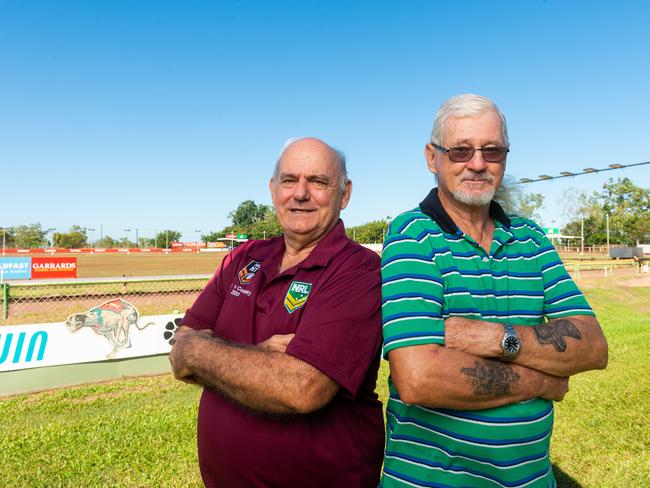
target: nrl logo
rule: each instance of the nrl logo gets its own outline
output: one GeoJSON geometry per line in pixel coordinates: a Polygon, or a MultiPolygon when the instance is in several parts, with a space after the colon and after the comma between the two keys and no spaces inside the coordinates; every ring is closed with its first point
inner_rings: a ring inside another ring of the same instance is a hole
{"type": "Polygon", "coordinates": [[[240,270],[238,274],[239,280],[242,285],[246,285],[252,280],[256,273],[261,267],[260,263],[254,260],[253,259],[250,263],[240,270]]]}
{"type": "Polygon", "coordinates": [[[295,281],[290,284],[284,302],[285,307],[289,313],[292,313],[303,306],[306,302],[313,284],[295,281]]]}

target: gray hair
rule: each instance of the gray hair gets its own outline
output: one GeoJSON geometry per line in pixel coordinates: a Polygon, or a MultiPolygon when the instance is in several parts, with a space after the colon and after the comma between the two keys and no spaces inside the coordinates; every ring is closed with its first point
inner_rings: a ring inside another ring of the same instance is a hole
{"type": "MultiPolygon", "coordinates": [[[[340,172],[340,191],[344,193],[346,185],[350,182],[347,171],[346,160],[345,154],[341,151],[331,146],[328,146],[334,154],[336,163],[338,164],[340,172]]],[[[291,137],[283,145],[279,156],[276,162],[273,174],[270,180],[275,181],[279,175],[279,166],[282,155],[287,148],[294,143],[305,138],[303,137],[291,137]]]]}
{"type": "Polygon", "coordinates": [[[506,121],[505,117],[493,101],[485,97],[474,94],[462,94],[453,97],[444,102],[437,111],[434,121],[430,142],[442,146],[445,132],[445,123],[450,116],[458,117],[473,116],[480,115],[486,112],[493,111],[499,115],[502,123],[502,135],[505,145],[509,147],[509,142],[506,121]]]}

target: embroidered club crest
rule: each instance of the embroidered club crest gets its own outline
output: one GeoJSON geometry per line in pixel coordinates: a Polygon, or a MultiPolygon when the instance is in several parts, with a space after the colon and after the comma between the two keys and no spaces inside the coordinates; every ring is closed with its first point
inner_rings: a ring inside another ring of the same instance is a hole
{"type": "Polygon", "coordinates": [[[251,261],[251,262],[239,271],[238,276],[239,280],[242,285],[246,285],[252,280],[256,273],[261,267],[260,263],[254,260],[251,261]]]}
{"type": "Polygon", "coordinates": [[[289,313],[292,313],[303,306],[306,302],[311,290],[312,284],[298,281],[293,281],[290,285],[285,298],[284,303],[285,307],[289,313]]]}

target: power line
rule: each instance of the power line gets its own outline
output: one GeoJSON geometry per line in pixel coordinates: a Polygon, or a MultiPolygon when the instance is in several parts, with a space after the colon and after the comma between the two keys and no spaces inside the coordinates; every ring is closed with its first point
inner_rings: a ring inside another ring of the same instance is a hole
{"type": "Polygon", "coordinates": [[[522,178],[518,181],[512,184],[524,184],[537,182],[577,176],[586,174],[590,174],[621,169],[650,164],[650,161],[644,162],[625,165],[616,163],[610,165],[606,168],[598,169],[590,167],[584,169],[580,172],[561,171],[560,175],[554,176],[543,174],[534,179],[528,178],[522,178]]]}

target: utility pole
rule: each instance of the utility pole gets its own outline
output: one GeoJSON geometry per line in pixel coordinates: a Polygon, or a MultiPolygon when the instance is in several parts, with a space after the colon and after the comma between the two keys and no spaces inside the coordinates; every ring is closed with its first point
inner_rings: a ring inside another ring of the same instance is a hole
{"type": "Polygon", "coordinates": [[[584,218],[581,218],[581,254],[584,254],[584,218]]]}

